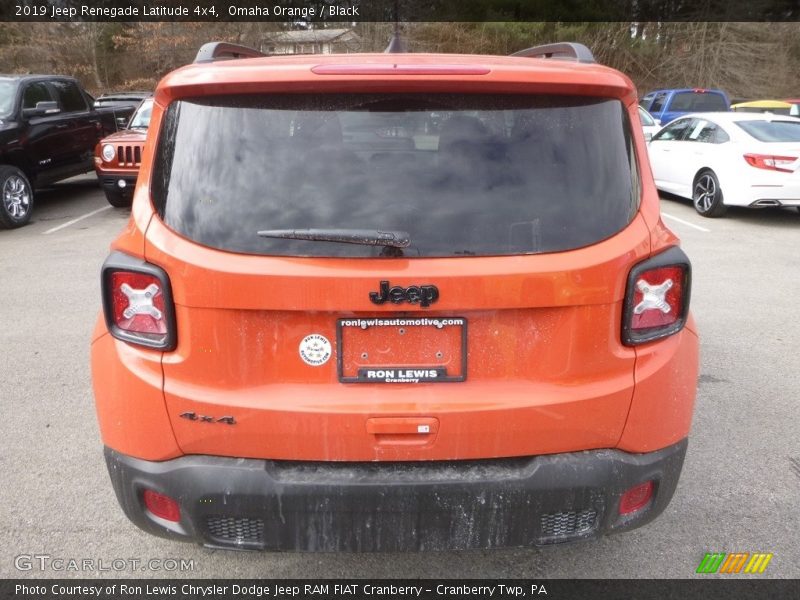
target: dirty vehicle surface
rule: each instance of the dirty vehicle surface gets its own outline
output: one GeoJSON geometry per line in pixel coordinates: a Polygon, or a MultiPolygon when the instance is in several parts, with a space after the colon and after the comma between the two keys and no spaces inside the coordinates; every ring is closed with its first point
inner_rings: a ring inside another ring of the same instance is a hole
{"type": "Polygon", "coordinates": [[[109,203],[116,207],[124,207],[130,205],[142,157],[142,153],[152,112],[153,100],[149,98],[142,101],[127,123],[124,129],[100,140],[94,151],[95,171],[109,203]]]}
{"type": "Polygon", "coordinates": [[[617,71],[595,64],[587,48],[571,43],[530,49],[512,57],[394,54],[265,58],[248,49],[215,43],[202,48],[195,63],[168,75],[159,85],[130,221],[102,268],[103,310],[92,340],[92,368],[98,415],[112,484],[128,518],[152,534],[224,548],[284,550],[416,550],[538,545],[586,538],[641,526],[662,513],[674,493],[686,450],[696,386],[698,340],[689,308],[690,266],[674,235],[661,222],[632,83],[617,71]]]}
{"type": "Polygon", "coordinates": [[[114,108],[95,108],[91,97],[74,78],[56,75],[0,75],[0,228],[15,228],[29,223],[33,211],[34,189],[91,171],[93,167],[93,151],[98,139],[116,130],[115,112],[114,108]]]}

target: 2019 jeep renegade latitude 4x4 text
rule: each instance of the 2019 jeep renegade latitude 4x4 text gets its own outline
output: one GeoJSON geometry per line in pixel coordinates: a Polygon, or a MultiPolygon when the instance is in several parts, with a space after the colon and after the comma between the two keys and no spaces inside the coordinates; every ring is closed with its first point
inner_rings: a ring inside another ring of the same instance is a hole
{"type": "Polygon", "coordinates": [[[588,49],[572,43],[533,48],[513,57],[409,54],[261,57],[248,49],[217,43],[202,47],[196,63],[171,73],[158,86],[131,218],[102,268],[103,310],[91,343],[94,389],[107,462],[118,499],[130,519],[149,533],[226,548],[297,550],[412,550],[537,545],[585,538],[640,526],[662,512],[674,494],[686,449],[696,386],[699,345],[689,307],[690,266],[675,237],[661,222],[631,81],[614,70],[595,64],[588,49]]]}

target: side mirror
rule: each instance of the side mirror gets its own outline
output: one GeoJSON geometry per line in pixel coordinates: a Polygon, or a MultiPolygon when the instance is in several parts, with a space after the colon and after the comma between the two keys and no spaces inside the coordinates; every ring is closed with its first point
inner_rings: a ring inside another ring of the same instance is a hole
{"type": "Polygon", "coordinates": [[[644,132],[644,138],[646,142],[650,142],[652,138],[652,133],[650,132],[644,132]]]}
{"type": "Polygon", "coordinates": [[[118,117],[117,116],[116,121],[118,128],[122,128],[122,129],[126,128],[128,121],[128,119],[124,117],[118,117]]]}
{"type": "Polygon", "coordinates": [[[56,114],[60,112],[57,101],[41,101],[36,104],[35,108],[24,108],[22,112],[23,116],[29,118],[39,116],[56,114]]]}

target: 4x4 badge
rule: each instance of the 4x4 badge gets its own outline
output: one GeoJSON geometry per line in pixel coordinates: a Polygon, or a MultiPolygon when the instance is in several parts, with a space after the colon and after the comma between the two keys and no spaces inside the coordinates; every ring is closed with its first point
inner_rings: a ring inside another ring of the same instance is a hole
{"type": "Polygon", "coordinates": [[[439,296],[439,289],[434,285],[410,286],[406,288],[399,286],[390,287],[390,282],[385,280],[380,282],[379,288],[379,292],[369,292],[369,298],[375,304],[381,305],[388,300],[395,304],[399,304],[405,301],[412,304],[420,304],[421,307],[427,307],[438,300],[439,296]]]}

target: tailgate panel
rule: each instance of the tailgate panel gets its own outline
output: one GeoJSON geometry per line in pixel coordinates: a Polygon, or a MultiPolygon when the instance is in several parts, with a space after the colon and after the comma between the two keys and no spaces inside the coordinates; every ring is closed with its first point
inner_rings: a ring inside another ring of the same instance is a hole
{"type": "Polygon", "coordinates": [[[147,261],[163,266],[170,275],[176,306],[179,347],[163,356],[165,400],[178,444],[185,453],[272,459],[354,461],[389,460],[442,460],[523,456],[615,446],[620,439],[633,395],[635,352],[620,343],[621,311],[629,267],[650,254],[650,233],[640,215],[622,232],[591,247],[547,255],[437,259],[293,259],[239,255],[205,248],[167,232],[155,218],[148,233],[147,261]],[[338,362],[349,377],[368,367],[446,369],[447,374],[466,376],[465,381],[369,384],[339,381],[338,362]],[[407,327],[403,335],[396,326],[349,330],[337,341],[340,320],[369,319],[446,318],[461,317],[467,322],[465,352],[459,354],[458,333],[407,327]],[[374,305],[369,297],[385,279],[399,286],[436,285],[440,298],[428,307],[405,302],[374,305]],[[397,430],[375,429],[375,419],[399,419],[397,430]]]}
{"type": "MultiPolygon", "coordinates": [[[[164,356],[166,402],[178,443],[185,453],[298,460],[433,460],[545,454],[584,448],[614,447],[620,437],[633,392],[634,353],[617,343],[621,303],[597,306],[483,311],[464,314],[470,326],[467,334],[468,378],[464,382],[384,384],[340,383],[337,371],[337,314],[176,308],[178,323],[185,323],[177,352],[164,356]],[[315,367],[302,361],[298,348],[310,333],[325,337],[332,344],[332,357],[315,367]],[[439,430],[383,432],[374,429],[374,419],[400,417],[436,420],[439,430]],[[218,420],[233,416],[235,425],[218,420]],[[203,421],[200,416],[213,416],[213,422],[203,421]]],[[[375,318],[369,314],[355,314],[346,318],[375,318]]]]}

